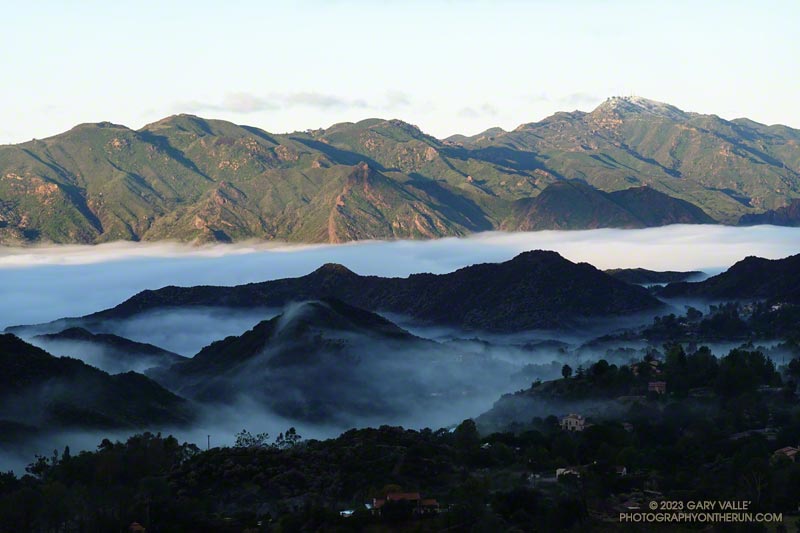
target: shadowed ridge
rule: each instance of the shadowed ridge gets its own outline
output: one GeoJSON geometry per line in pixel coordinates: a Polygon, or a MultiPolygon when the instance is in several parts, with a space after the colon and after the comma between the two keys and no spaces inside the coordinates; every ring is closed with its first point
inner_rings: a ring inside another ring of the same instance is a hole
{"type": "Polygon", "coordinates": [[[104,348],[113,350],[115,355],[121,357],[137,355],[142,356],[156,356],[165,360],[174,362],[183,359],[183,356],[148,343],[138,342],[118,335],[107,333],[93,333],[82,327],[71,327],[57,333],[38,335],[34,338],[49,341],[74,341],[91,343],[104,348]]]}
{"type": "Polygon", "coordinates": [[[666,297],[685,297],[706,298],[711,300],[732,299],[746,300],[763,299],[781,302],[800,303],[800,254],[774,260],[750,256],[736,263],[724,272],[700,282],[686,282],[669,284],[660,291],[660,295],[666,297]]]}
{"type": "Polygon", "coordinates": [[[80,325],[82,320],[87,322],[126,318],[141,312],[167,308],[208,307],[253,308],[282,307],[291,302],[334,298],[361,309],[402,314],[421,324],[457,326],[464,329],[503,332],[572,327],[583,318],[601,318],[656,309],[663,304],[643,289],[614,279],[590,265],[572,263],[555,252],[539,250],[523,253],[505,263],[487,263],[465,267],[447,274],[415,274],[403,279],[359,275],[340,265],[328,264],[302,277],[281,279],[232,287],[168,287],[155,291],[144,291],[115,307],[72,321],[65,325],[80,325]]]}
{"type": "Polygon", "coordinates": [[[155,424],[184,424],[194,418],[190,408],[184,399],[163,388],[144,375],[133,373],[110,375],[78,360],[66,357],[57,358],[9,333],[0,336],[0,390],[17,398],[9,405],[0,397],[0,420],[24,417],[22,421],[48,428],[77,426],[82,427],[111,428],[115,427],[134,428],[151,427],[155,424]],[[18,397],[28,397],[28,403],[24,407],[19,404],[18,397]]]}
{"type": "Polygon", "coordinates": [[[238,336],[231,336],[214,342],[200,350],[193,358],[177,363],[169,371],[181,375],[189,375],[215,371],[224,372],[261,354],[267,349],[291,347],[288,356],[279,357],[274,362],[285,364],[302,362],[302,349],[298,350],[297,345],[304,346],[309,353],[324,346],[322,332],[332,332],[335,336],[357,335],[362,339],[389,341],[414,341],[425,342],[377,314],[347,304],[333,297],[316,301],[307,301],[288,304],[280,315],[256,324],[253,328],[238,336]],[[285,361],[286,357],[293,357],[294,361],[285,361]]]}

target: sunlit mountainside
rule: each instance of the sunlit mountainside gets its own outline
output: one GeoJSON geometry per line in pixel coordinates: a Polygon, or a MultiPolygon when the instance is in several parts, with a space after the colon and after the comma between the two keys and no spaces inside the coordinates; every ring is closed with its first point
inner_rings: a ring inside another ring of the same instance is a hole
{"type": "Polygon", "coordinates": [[[96,243],[117,240],[227,241],[256,238],[309,242],[341,242],[363,239],[436,238],[488,230],[577,229],[604,227],[638,228],[678,223],[750,223],[761,220],[796,226],[796,210],[785,208],[800,195],[800,131],[784,126],[768,126],[746,119],[724,120],[716,116],[685,112],[672,106],[636,97],[612,97],[591,112],[562,112],[507,132],[496,127],[478,135],[437,139],[400,120],[371,119],[278,136],[253,127],[188,115],[171,116],[137,130],[107,122],[80,125],[55,137],[0,147],[0,243],[96,243]]]}

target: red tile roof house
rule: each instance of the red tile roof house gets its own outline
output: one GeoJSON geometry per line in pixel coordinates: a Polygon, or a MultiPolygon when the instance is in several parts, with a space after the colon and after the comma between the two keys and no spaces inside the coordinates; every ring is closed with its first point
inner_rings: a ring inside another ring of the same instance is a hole
{"type": "Polygon", "coordinates": [[[439,503],[434,499],[423,499],[420,493],[416,492],[412,493],[405,493],[396,492],[392,493],[388,493],[385,498],[374,498],[371,509],[373,514],[382,514],[383,510],[388,504],[399,503],[404,503],[411,506],[413,514],[417,516],[421,516],[438,513],[439,509],[439,503]]]}
{"type": "Polygon", "coordinates": [[[667,383],[664,381],[654,381],[648,383],[648,392],[655,392],[662,395],[666,393],[666,389],[667,383]]]}
{"type": "Polygon", "coordinates": [[[784,456],[788,458],[792,461],[796,461],[796,455],[800,449],[794,447],[789,446],[776,450],[773,454],[773,458],[778,458],[784,456]]]}

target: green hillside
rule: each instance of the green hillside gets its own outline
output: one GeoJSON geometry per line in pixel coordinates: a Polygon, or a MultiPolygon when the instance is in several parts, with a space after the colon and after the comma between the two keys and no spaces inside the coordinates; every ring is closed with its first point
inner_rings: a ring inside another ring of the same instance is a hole
{"type": "Polygon", "coordinates": [[[40,242],[93,243],[120,240],[228,241],[255,238],[310,242],[340,242],[362,239],[431,238],[494,229],[516,230],[553,228],[634,227],[709,221],[734,224],[742,217],[782,208],[800,196],[800,131],[783,126],[766,126],[743,118],[728,122],[715,116],[684,112],[672,106],[635,97],[609,99],[592,112],[558,113],[539,122],[524,124],[509,133],[497,127],[472,137],[460,135],[441,141],[400,120],[372,119],[278,136],[256,128],[186,115],[171,116],[137,130],[109,123],[83,124],[55,137],[0,147],[0,244],[40,242]],[[566,181],[587,185],[579,195],[574,186],[548,189],[548,215],[531,222],[530,205],[549,185],[566,181]],[[694,205],[665,201],[664,196],[694,205]],[[618,194],[611,202],[605,192],[618,194]]]}

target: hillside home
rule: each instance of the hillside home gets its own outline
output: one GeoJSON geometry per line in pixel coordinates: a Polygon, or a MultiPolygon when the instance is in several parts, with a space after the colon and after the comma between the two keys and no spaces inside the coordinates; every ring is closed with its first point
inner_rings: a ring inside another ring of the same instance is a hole
{"type": "Polygon", "coordinates": [[[796,460],[796,456],[799,450],[799,449],[795,447],[788,446],[777,450],[773,453],[773,458],[777,459],[785,456],[793,462],[797,461],[796,460]]]}
{"type": "Polygon", "coordinates": [[[556,479],[569,475],[573,475],[579,478],[581,477],[580,471],[580,467],[574,466],[569,466],[565,467],[556,469],[556,479]]]}
{"type": "Polygon", "coordinates": [[[666,394],[666,387],[667,383],[664,381],[653,381],[648,383],[648,392],[654,392],[660,395],[666,394]]]}
{"type": "Polygon", "coordinates": [[[649,370],[649,375],[654,376],[662,374],[661,363],[658,359],[651,359],[643,361],[634,363],[630,365],[631,370],[634,376],[638,376],[645,369],[649,370]]]}
{"type": "Polygon", "coordinates": [[[406,505],[411,509],[414,516],[424,516],[437,513],[439,512],[439,504],[437,500],[429,498],[422,498],[421,494],[417,492],[409,493],[393,492],[388,494],[383,498],[374,498],[371,506],[368,505],[373,515],[382,515],[384,509],[388,506],[395,504],[401,504],[406,505]]]}
{"type": "Polygon", "coordinates": [[[581,415],[577,414],[569,414],[560,419],[559,425],[563,430],[570,431],[579,432],[584,430],[587,426],[585,417],[581,415]]]}

